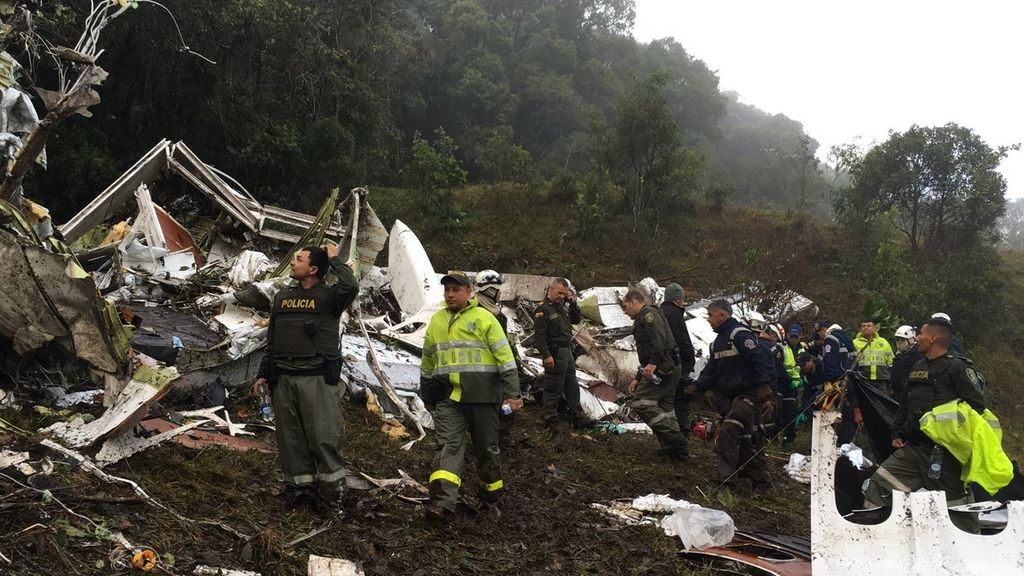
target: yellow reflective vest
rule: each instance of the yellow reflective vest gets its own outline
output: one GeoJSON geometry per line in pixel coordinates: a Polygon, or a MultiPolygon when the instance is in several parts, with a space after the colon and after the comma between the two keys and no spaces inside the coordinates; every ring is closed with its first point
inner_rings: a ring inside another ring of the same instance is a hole
{"type": "Polygon", "coordinates": [[[786,373],[790,383],[790,388],[793,389],[800,387],[802,382],[800,369],[796,364],[795,356],[792,348],[788,345],[783,343],[781,345],[783,352],[783,362],[786,373]]]}
{"type": "Polygon", "coordinates": [[[500,403],[503,399],[520,397],[516,363],[508,341],[496,317],[478,304],[476,298],[472,298],[466,308],[454,313],[445,308],[437,312],[432,316],[426,332],[421,360],[421,376],[434,378],[437,382],[447,382],[453,387],[449,399],[457,402],[476,403],[500,403]]]}
{"type": "Polygon", "coordinates": [[[981,415],[965,401],[954,400],[935,407],[920,418],[920,429],[937,444],[947,449],[962,465],[961,480],[967,483],[976,483],[993,495],[1011,481],[1013,476],[1013,465],[1001,447],[1001,429],[998,419],[988,408],[981,415]]]}
{"type": "Polygon", "coordinates": [[[853,342],[859,358],[857,368],[868,380],[875,381],[879,380],[886,381],[890,380],[890,369],[894,360],[894,353],[888,341],[877,334],[870,342],[859,332],[853,342]]]}

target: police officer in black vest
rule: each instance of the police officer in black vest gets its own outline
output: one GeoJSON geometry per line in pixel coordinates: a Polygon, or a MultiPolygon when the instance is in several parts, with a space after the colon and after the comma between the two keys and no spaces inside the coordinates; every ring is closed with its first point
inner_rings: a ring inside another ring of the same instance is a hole
{"type": "Polygon", "coordinates": [[[344,436],[341,392],[338,386],[341,365],[339,325],[341,316],[358,295],[358,283],[351,269],[338,255],[337,245],[322,247],[311,246],[299,250],[291,263],[291,277],[298,282],[279,291],[274,299],[270,320],[265,354],[253,391],[259,393],[260,387],[270,385],[276,422],[276,432],[283,479],[287,496],[294,504],[313,505],[339,500],[344,486],[345,470],[342,448],[344,436]],[[331,286],[324,281],[329,268],[339,280],[331,286]]]}

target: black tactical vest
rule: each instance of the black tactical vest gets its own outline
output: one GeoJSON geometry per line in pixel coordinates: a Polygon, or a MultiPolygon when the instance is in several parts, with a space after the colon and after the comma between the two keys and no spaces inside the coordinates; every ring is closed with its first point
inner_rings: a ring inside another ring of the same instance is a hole
{"type": "Polygon", "coordinates": [[[332,315],[329,310],[330,287],[324,281],[307,290],[295,286],[282,289],[275,302],[274,318],[272,327],[274,354],[276,358],[307,358],[317,356],[328,358],[336,358],[339,353],[340,340],[339,333],[339,318],[332,315]]]}

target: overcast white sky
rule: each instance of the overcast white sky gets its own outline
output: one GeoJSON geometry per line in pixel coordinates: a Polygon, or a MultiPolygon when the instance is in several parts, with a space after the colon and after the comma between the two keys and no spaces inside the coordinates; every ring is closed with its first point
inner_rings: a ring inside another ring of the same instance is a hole
{"type": "MultiPolygon", "coordinates": [[[[1024,4],[1010,0],[887,0],[833,1],[825,0],[726,1],[636,0],[635,38],[642,41],[672,36],[719,75],[722,89],[739,92],[741,100],[772,113],[782,113],[802,123],[809,134],[820,142],[822,158],[830,145],[851,142],[858,137],[863,147],[885,139],[889,130],[903,131],[913,124],[933,126],[954,122],[975,130],[992,147],[1024,142],[1024,4]]],[[[1024,197],[1024,151],[1012,152],[1000,167],[1008,182],[1008,197],[1024,197]]]]}

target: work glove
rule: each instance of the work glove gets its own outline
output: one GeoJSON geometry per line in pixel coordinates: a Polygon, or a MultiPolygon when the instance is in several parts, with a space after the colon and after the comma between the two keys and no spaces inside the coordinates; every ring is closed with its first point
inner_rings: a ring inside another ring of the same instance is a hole
{"type": "Polygon", "coordinates": [[[418,393],[426,408],[429,412],[433,412],[435,410],[437,401],[433,379],[429,377],[421,377],[419,391],[418,393]]]}

